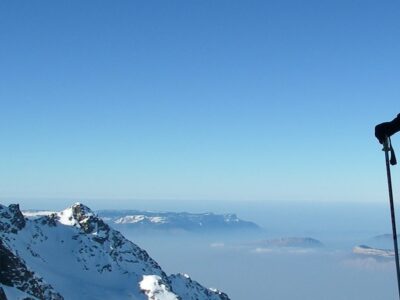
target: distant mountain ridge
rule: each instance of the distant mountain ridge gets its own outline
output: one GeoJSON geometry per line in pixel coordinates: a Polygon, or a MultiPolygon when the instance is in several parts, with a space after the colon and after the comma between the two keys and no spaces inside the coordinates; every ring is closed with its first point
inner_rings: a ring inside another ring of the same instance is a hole
{"type": "Polygon", "coordinates": [[[323,243],[316,239],[309,237],[284,237],[280,238],[263,240],[252,243],[254,245],[256,245],[260,247],[271,248],[318,248],[323,247],[323,243]]]}
{"type": "Polygon", "coordinates": [[[92,300],[97,299],[166,300],[229,300],[228,296],[220,291],[207,289],[186,275],[166,275],[159,265],[142,249],[128,240],[119,232],[113,229],[85,205],[78,203],[63,211],[47,214],[43,216],[37,215],[32,218],[25,218],[18,205],[0,206],[0,256],[1,260],[0,279],[0,296],[2,292],[11,299],[16,292],[30,295],[32,299],[49,299],[53,300],[72,299],[92,300]]]}
{"type": "Polygon", "coordinates": [[[181,212],[155,212],[132,210],[101,210],[97,212],[105,221],[116,226],[125,226],[133,229],[158,230],[181,230],[189,232],[233,231],[244,230],[256,231],[261,229],[258,225],[252,222],[239,219],[236,214],[195,213],[181,212]]]}

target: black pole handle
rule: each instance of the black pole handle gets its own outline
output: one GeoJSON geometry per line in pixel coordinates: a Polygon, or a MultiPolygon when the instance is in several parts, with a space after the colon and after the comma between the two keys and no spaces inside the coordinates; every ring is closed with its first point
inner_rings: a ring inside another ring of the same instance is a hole
{"type": "Polygon", "coordinates": [[[386,140],[386,139],[391,137],[391,136],[399,131],[400,131],[400,114],[398,114],[396,118],[389,122],[386,122],[376,125],[375,130],[375,136],[382,145],[386,140]]]}

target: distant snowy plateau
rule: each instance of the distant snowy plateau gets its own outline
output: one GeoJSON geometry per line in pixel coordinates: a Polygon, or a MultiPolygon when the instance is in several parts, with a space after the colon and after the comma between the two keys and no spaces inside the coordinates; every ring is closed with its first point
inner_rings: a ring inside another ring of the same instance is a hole
{"type": "Polygon", "coordinates": [[[116,228],[122,227],[131,229],[148,230],[176,231],[193,232],[208,232],[235,231],[244,230],[249,231],[260,230],[260,227],[255,223],[239,219],[236,214],[193,213],[183,212],[154,212],[131,210],[103,210],[97,212],[101,218],[116,228]]]}
{"type": "Polygon", "coordinates": [[[113,229],[86,206],[78,203],[64,211],[31,217],[24,216],[17,205],[0,206],[0,299],[97,299],[168,300],[228,300],[229,296],[217,290],[205,288],[185,274],[166,275],[159,265],[142,249],[127,239],[119,232],[113,229]]]}

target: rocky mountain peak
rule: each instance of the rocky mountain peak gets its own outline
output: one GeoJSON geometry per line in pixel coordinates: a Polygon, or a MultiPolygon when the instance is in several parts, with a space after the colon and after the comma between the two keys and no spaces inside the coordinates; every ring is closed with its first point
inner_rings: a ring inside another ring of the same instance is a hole
{"type": "Polygon", "coordinates": [[[43,218],[39,219],[43,224],[46,223],[53,226],[58,222],[64,225],[71,226],[75,227],[80,229],[81,233],[86,234],[91,237],[93,241],[103,244],[105,241],[110,240],[115,244],[117,242],[121,243],[121,241],[115,241],[117,240],[114,236],[111,239],[110,237],[111,228],[88,207],[80,203],[76,203],[68,208],[62,211],[43,218]]]}
{"type": "Polygon", "coordinates": [[[86,206],[78,202],[71,206],[73,218],[80,222],[92,216],[94,216],[94,214],[89,207],[86,206]]]}

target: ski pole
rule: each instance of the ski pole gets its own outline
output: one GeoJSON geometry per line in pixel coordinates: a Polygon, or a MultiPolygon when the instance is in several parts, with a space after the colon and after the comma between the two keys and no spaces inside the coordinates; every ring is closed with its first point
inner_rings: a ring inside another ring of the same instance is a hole
{"type": "Polygon", "coordinates": [[[398,286],[399,298],[400,300],[400,269],[398,249],[397,234],[395,216],[395,211],[393,197],[392,181],[391,176],[390,164],[389,155],[389,151],[392,151],[392,146],[389,137],[386,137],[383,144],[383,150],[385,153],[386,166],[388,186],[389,197],[391,214],[391,221],[392,225],[393,239],[395,254],[395,259],[397,275],[397,282],[398,286]]]}

